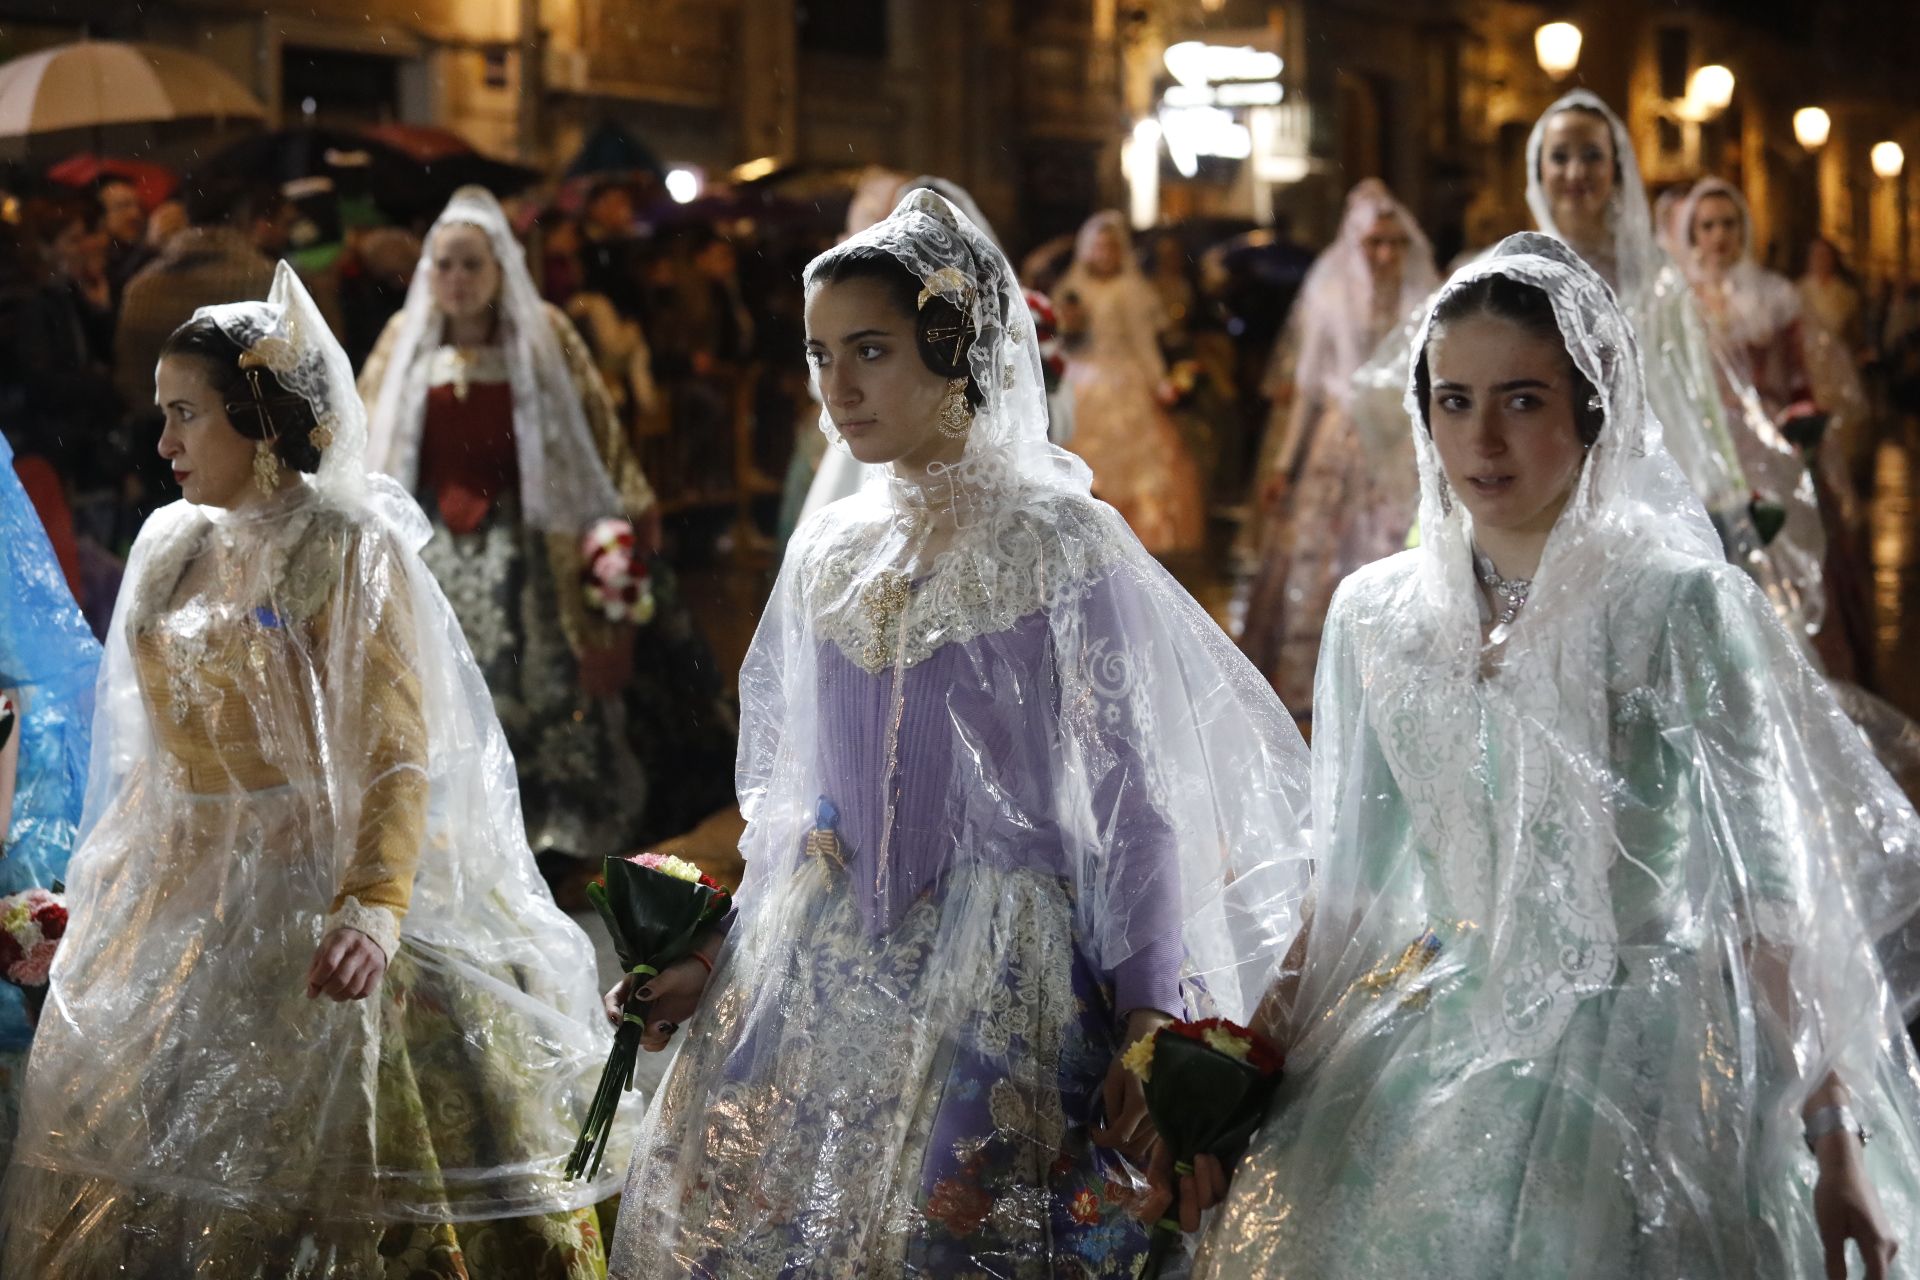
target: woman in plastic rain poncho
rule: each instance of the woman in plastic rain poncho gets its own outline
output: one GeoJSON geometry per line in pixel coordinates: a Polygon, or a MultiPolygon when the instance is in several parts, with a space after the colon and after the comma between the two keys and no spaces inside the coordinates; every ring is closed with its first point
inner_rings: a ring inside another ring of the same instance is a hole
{"type": "MultiPolygon", "coordinates": [[[[53,886],[64,879],[76,837],[85,787],[95,683],[101,651],[78,608],[36,511],[14,473],[12,449],[0,436],[0,895],[53,886]]],[[[19,988],[0,983],[0,1169],[10,1154],[33,1025],[19,988]]]]}
{"type": "Polygon", "coordinates": [[[167,425],[160,441],[185,498],[151,517],[137,542],[107,644],[82,836],[70,868],[71,918],[30,1062],[21,1139],[6,1194],[6,1275],[362,1278],[393,1274],[588,1280],[605,1267],[594,1205],[612,1186],[564,1181],[563,1168],[606,1052],[588,939],[553,906],[526,845],[507,750],[483,682],[445,600],[417,555],[428,526],[409,498],[364,469],[365,418],[346,358],[291,269],[281,265],[268,301],[203,309],[167,343],[156,378],[167,425]]]}
{"type": "Polygon", "coordinates": [[[1048,443],[1040,358],[1025,304],[1007,259],[945,199],[917,189],[886,220],[816,259],[806,272],[808,349],[825,407],[821,428],[891,475],[821,512],[798,530],[744,668],[740,799],[748,819],[741,909],[726,942],[652,980],[651,1046],[693,1017],[634,1157],[611,1262],[613,1275],[722,1277],[1131,1275],[1148,1238],[1126,1215],[1128,1174],[1089,1147],[1089,1132],[1139,1156],[1145,1104],[1115,1054],[1170,1013],[1248,1014],[1293,930],[1302,867],[1303,743],[1269,688],[1089,486],[1085,466],[1048,443]]]}
{"type": "MultiPolygon", "coordinates": [[[[1707,515],[1660,443],[1631,326],[1602,280],[1559,241],[1527,233],[1451,279],[1422,331],[1406,401],[1421,474],[1423,545],[1360,571],[1335,598],[1323,651],[1314,747],[1315,907],[1260,1018],[1288,1049],[1285,1081],[1204,1243],[1197,1276],[1820,1277],[1849,1236],[1880,1265],[1920,1224],[1920,1101],[1912,1052],[1880,957],[1910,978],[1920,824],[1749,579],[1726,563],[1707,515]]],[[[1205,1161],[1183,1187],[1189,1224],[1221,1178],[1205,1161]]]]}
{"type": "Polygon", "coordinates": [[[1826,540],[1826,622],[1815,642],[1830,673],[1871,684],[1873,649],[1871,610],[1862,577],[1867,570],[1865,546],[1856,536],[1861,514],[1847,460],[1856,436],[1871,430],[1867,402],[1850,352],[1805,306],[1793,282],[1760,266],[1753,254],[1750,210],[1738,190],[1718,178],[1705,178],[1694,186],[1676,214],[1694,290],[1726,372],[1721,385],[1731,412],[1757,405],[1755,416],[1778,427],[1801,415],[1824,414],[1827,422],[1815,447],[1815,479],[1826,540]]]}
{"type": "Polygon", "coordinates": [[[1349,192],[1338,238],[1314,263],[1296,301],[1266,388],[1276,409],[1261,463],[1258,499],[1264,506],[1285,507],[1262,521],[1262,556],[1248,599],[1240,643],[1252,662],[1268,676],[1290,710],[1303,718],[1310,712],[1314,669],[1326,608],[1336,584],[1349,572],[1403,547],[1413,516],[1409,486],[1378,477],[1379,459],[1364,446],[1350,417],[1354,373],[1385,337],[1427,299],[1438,286],[1430,244],[1409,211],[1378,180],[1368,179],[1349,192]]]}
{"type": "Polygon", "coordinates": [[[631,521],[639,553],[649,555],[658,541],[660,510],[587,346],[567,316],[541,299],[499,202],[481,187],[458,191],[429,231],[403,308],[392,318],[360,375],[370,419],[370,462],[417,496],[434,530],[422,554],[453,607],[490,688],[516,762],[529,839],[537,854],[569,856],[591,863],[685,831],[727,803],[726,778],[735,743],[713,663],[663,564],[650,565],[656,615],[615,621],[589,605],[582,587],[583,535],[631,521]]]}

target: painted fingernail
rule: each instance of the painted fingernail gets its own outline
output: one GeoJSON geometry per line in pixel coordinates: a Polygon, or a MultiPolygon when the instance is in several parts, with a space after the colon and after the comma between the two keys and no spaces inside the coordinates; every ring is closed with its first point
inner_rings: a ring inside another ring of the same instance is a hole
{"type": "Polygon", "coordinates": [[[643,988],[637,993],[640,999],[644,1001],[651,1001],[655,996],[650,988],[643,988]]]}

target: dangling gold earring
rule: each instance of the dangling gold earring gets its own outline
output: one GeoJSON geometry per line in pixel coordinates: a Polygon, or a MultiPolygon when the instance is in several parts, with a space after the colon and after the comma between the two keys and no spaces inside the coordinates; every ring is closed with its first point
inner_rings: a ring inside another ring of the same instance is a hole
{"type": "Polygon", "coordinates": [[[966,396],[967,379],[956,377],[949,380],[937,416],[938,427],[943,434],[951,438],[965,437],[973,424],[974,411],[966,396]]]}
{"type": "Polygon", "coordinates": [[[279,484],[280,463],[272,444],[268,439],[257,440],[252,466],[253,484],[263,495],[270,496],[277,491],[279,484]]]}

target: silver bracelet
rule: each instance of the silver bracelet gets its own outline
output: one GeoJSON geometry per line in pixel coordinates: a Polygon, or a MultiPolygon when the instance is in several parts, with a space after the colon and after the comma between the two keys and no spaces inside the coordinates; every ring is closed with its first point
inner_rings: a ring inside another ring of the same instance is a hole
{"type": "Polygon", "coordinates": [[[1868,1142],[1870,1134],[1858,1121],[1849,1107],[1844,1104],[1833,1104],[1816,1109],[1805,1121],[1804,1140],[1810,1154],[1815,1153],[1817,1140],[1836,1131],[1852,1132],[1863,1146],[1868,1142]]]}

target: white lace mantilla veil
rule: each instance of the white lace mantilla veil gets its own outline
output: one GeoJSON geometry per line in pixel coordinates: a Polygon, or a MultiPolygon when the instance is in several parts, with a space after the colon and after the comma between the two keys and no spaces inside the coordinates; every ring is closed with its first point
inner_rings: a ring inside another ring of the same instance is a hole
{"type": "MultiPolygon", "coordinates": [[[[1828,1070],[1839,1070],[1881,1134],[1867,1156],[1903,1240],[1916,1228],[1916,1076],[1901,1017],[1915,1002],[1913,914],[1920,905],[1920,823],[1749,578],[1727,563],[1706,512],[1667,452],[1645,398],[1637,336],[1608,286],[1561,241],[1527,232],[1453,275],[1433,304],[1494,274],[1544,290],[1574,363],[1597,390],[1606,417],[1514,622],[1494,630],[1495,666],[1486,675],[1471,515],[1452,495],[1409,377],[1404,400],[1420,470],[1422,545],[1362,569],[1343,582],[1330,613],[1318,674],[1314,743],[1315,902],[1283,1095],[1248,1179],[1211,1241],[1226,1276],[1276,1274],[1318,1259],[1392,1256],[1389,1240],[1426,1229],[1450,1243],[1508,1230],[1477,1256],[1515,1257],[1541,1231],[1540,1275],[1821,1274],[1797,1107],[1828,1070]],[[1421,1191],[1438,1167],[1479,1160],[1447,1207],[1421,1191]],[[1769,1231],[1795,1263],[1785,1272],[1763,1266],[1769,1231]],[[1487,1188],[1500,1222],[1472,1217],[1487,1188]]],[[[1432,310],[1412,349],[1427,348],[1432,310]]]]}
{"type": "Polygon", "coordinates": [[[548,314],[500,203],[482,187],[466,187],[457,192],[425,236],[381,385],[371,406],[370,465],[398,480],[410,492],[416,490],[429,375],[428,357],[443,341],[445,321],[432,293],[434,236],[445,226],[470,225],[485,233],[500,272],[499,325],[511,386],[522,517],[530,525],[549,533],[577,534],[598,518],[623,514],[624,506],[603,462],[548,314]]]}
{"type": "Polygon", "coordinates": [[[1316,258],[1304,280],[1281,341],[1297,353],[1292,377],[1301,394],[1313,394],[1344,408],[1353,395],[1352,375],[1370,354],[1366,337],[1371,327],[1374,280],[1362,242],[1376,221],[1387,214],[1395,217],[1409,238],[1395,314],[1410,319],[1440,285],[1431,243],[1413,215],[1378,179],[1365,179],[1348,192],[1336,241],[1316,258]]]}
{"type": "MultiPolygon", "coordinates": [[[[846,233],[850,238],[883,220],[903,193],[922,187],[948,200],[996,246],[1000,244],[989,223],[968,192],[950,180],[931,175],[902,180],[897,173],[876,168],[864,175],[848,208],[846,233]]],[[[830,446],[824,451],[798,516],[803,521],[830,503],[856,492],[866,482],[884,482],[886,468],[859,463],[851,454],[823,413],[821,420],[830,446]]]]}
{"type": "Polygon", "coordinates": [[[513,764],[487,690],[447,601],[416,553],[430,532],[420,508],[389,477],[367,474],[365,417],[348,360],[293,270],[280,263],[269,298],[196,312],[265,362],[331,432],[316,473],[256,504],[230,511],[177,502],[152,515],[135,544],[105,650],[81,840],[70,867],[71,924],[57,959],[29,1096],[36,1120],[15,1159],[35,1174],[9,1183],[9,1224],[16,1247],[60,1214],[25,1208],[18,1192],[91,1179],[126,1190],[101,1211],[99,1233],[136,1230],[142,1203],[188,1240],[205,1223],[204,1260],[213,1273],[249,1276],[274,1228],[262,1224],[252,1260],[232,1253],[232,1214],[299,1214],[314,1222],[454,1222],[545,1214],[592,1205],[618,1188],[617,1172],[570,1184],[562,1170],[609,1045],[589,939],[554,904],[525,842],[513,764]],[[372,935],[392,957],[382,989],[363,1001],[306,1000],[304,973],[321,935],[334,923],[372,935]],[[388,1090],[393,1071],[412,1072],[431,1138],[410,1132],[405,1105],[388,1090]]]}
{"type": "MultiPolygon", "coordinates": [[[[814,260],[805,276],[811,285],[845,252],[882,248],[965,314],[974,334],[967,361],[985,401],[975,411],[962,458],[921,484],[895,474],[820,512],[797,531],[741,676],[742,724],[738,787],[747,827],[748,904],[773,899],[816,815],[815,666],[820,645],[833,644],[870,671],[907,670],[941,647],[1039,624],[1050,632],[1052,689],[954,689],[951,698],[1018,697],[1059,722],[1052,771],[1057,813],[1020,818],[1060,825],[1083,942],[1102,969],[1118,966],[1139,944],[1141,929],[1119,905],[1138,892],[1138,869],[1124,875],[1104,824],[1117,790],[1142,787],[1177,835],[1179,916],[1184,920],[1185,973],[1223,1014],[1246,1016],[1290,938],[1303,872],[1305,750],[1297,731],[1269,688],[1192,598],[1148,555],[1112,508],[1092,498],[1086,464],[1049,441],[1040,356],[1025,300],[1005,255],[946,199],[924,188],[907,193],[891,217],[814,260]],[[911,601],[895,612],[878,606],[876,592],[912,581],[911,601]],[[1088,598],[1100,584],[1120,617],[1090,618],[1088,598]],[[928,555],[935,524],[954,525],[949,545],[928,555]]],[[[991,850],[966,848],[970,806],[994,803],[986,773],[952,779],[947,817],[961,842],[955,858],[991,858],[991,850]]],[[[865,851],[877,898],[887,901],[890,855],[886,847],[865,851]]]]}

